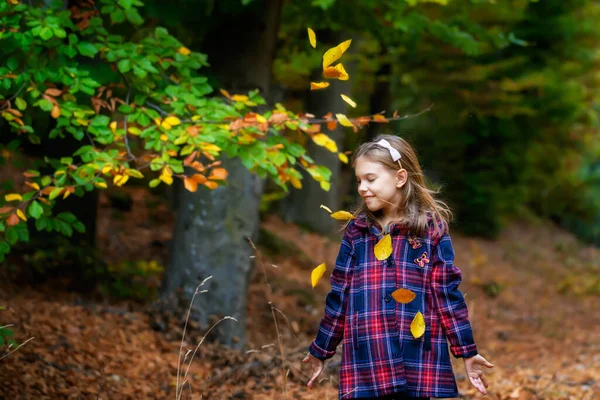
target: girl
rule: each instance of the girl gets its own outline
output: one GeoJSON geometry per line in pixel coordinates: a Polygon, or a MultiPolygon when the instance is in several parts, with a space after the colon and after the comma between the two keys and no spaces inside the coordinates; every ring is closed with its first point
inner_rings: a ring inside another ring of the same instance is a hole
{"type": "Polygon", "coordinates": [[[466,304],[458,286],[461,281],[461,271],[453,264],[454,252],[448,232],[448,222],[452,214],[444,203],[434,199],[432,191],[426,188],[415,152],[405,140],[391,135],[381,135],[373,141],[360,145],[353,158],[359,193],[364,202],[346,228],[331,279],[332,289],[326,299],[325,313],[317,335],[303,361],[312,365],[313,374],[308,384],[310,388],[323,369],[324,361],[333,356],[339,343],[343,344],[339,384],[339,399],[416,399],[434,397],[457,397],[458,392],[449,356],[447,341],[454,356],[464,358],[466,372],[472,384],[484,395],[488,385],[483,373],[483,367],[492,368],[492,364],[479,355],[474,341],[466,304]],[[383,242],[376,250],[374,246],[388,234],[391,238],[391,254],[386,257],[383,242]]]}

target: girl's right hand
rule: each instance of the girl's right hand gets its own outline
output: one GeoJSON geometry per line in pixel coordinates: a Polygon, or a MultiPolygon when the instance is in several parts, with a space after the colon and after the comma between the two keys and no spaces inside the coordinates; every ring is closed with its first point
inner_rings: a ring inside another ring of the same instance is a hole
{"type": "Polygon", "coordinates": [[[318,359],[309,353],[308,353],[304,359],[301,361],[304,363],[308,363],[310,364],[312,368],[313,374],[307,385],[310,388],[312,388],[314,382],[319,375],[320,375],[324,368],[324,363],[323,361],[318,359]]]}

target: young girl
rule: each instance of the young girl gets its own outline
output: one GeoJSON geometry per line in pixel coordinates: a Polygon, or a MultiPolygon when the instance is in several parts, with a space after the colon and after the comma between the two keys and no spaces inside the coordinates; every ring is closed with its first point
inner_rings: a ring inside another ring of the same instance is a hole
{"type": "Polygon", "coordinates": [[[453,264],[454,253],[448,230],[448,223],[451,213],[445,204],[435,199],[432,191],[426,188],[415,152],[405,140],[391,135],[383,135],[370,142],[362,144],[356,152],[353,159],[359,194],[364,201],[353,220],[347,225],[331,280],[332,289],[326,299],[325,313],[317,335],[303,361],[312,365],[313,374],[308,384],[310,388],[323,370],[324,361],[334,355],[338,344],[342,342],[342,357],[339,384],[339,399],[414,399],[434,397],[457,397],[458,393],[448,351],[447,340],[453,355],[464,359],[466,371],[471,383],[485,395],[487,384],[482,367],[492,368],[492,364],[479,355],[474,341],[465,300],[458,288],[462,272],[453,264]],[[374,246],[388,234],[391,238],[391,254],[386,258],[386,252],[374,246]]]}

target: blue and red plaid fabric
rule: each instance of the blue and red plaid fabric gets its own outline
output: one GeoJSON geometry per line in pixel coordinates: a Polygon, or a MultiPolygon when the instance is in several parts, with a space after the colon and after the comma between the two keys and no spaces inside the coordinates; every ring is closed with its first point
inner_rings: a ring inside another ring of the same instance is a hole
{"type": "Polygon", "coordinates": [[[361,217],[350,222],[343,237],[335,266],[330,278],[332,289],[326,299],[325,312],[316,337],[308,351],[317,358],[324,360],[333,356],[339,343],[342,342],[342,360],[340,370],[339,394],[342,399],[377,397],[403,392],[414,397],[457,397],[458,392],[452,368],[447,344],[455,357],[470,357],[477,354],[465,300],[458,288],[462,278],[460,270],[453,264],[454,252],[448,232],[436,237],[431,228],[425,237],[415,237],[404,226],[394,225],[390,228],[394,253],[386,260],[380,261],[374,257],[374,246],[384,234],[361,217]],[[410,332],[410,324],[418,311],[423,314],[426,324],[425,334],[416,340],[410,332]],[[417,297],[408,304],[397,303],[391,295],[398,288],[411,289],[417,297]]]}

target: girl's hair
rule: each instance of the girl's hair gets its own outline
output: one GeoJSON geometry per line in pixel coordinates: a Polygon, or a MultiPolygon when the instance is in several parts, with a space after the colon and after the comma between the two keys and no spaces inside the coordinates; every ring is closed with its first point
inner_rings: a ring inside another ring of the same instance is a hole
{"type": "MultiPolygon", "coordinates": [[[[400,188],[402,192],[402,199],[398,207],[402,211],[402,217],[397,222],[406,226],[410,230],[420,236],[425,234],[429,225],[429,220],[432,219],[435,234],[440,236],[447,231],[449,222],[452,218],[452,213],[446,203],[435,198],[439,191],[435,191],[426,187],[421,168],[414,150],[408,142],[398,136],[390,135],[380,135],[371,141],[361,144],[354,154],[352,160],[353,168],[358,158],[365,157],[374,162],[380,162],[386,167],[395,172],[403,168],[407,171],[408,178],[405,185],[400,188]],[[381,139],[387,140],[391,146],[401,154],[400,160],[394,162],[389,150],[377,144],[381,139]]],[[[373,213],[368,209],[363,201],[354,214],[358,215],[362,214],[366,216],[368,221],[375,221],[384,229],[382,216],[380,212],[373,213]]]]}

